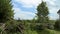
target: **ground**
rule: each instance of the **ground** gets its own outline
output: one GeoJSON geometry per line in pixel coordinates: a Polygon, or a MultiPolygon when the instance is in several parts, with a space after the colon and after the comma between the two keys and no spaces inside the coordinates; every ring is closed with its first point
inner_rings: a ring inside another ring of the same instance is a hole
{"type": "Polygon", "coordinates": [[[40,32],[39,30],[39,32],[35,31],[27,30],[28,31],[24,33],[27,34],[60,34],[60,31],[52,30],[46,29],[48,30],[44,30],[40,32]]]}

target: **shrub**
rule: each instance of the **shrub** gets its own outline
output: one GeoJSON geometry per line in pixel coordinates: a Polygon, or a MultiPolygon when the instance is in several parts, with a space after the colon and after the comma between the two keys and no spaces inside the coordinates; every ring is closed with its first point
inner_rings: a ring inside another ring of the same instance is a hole
{"type": "Polygon", "coordinates": [[[52,29],[53,30],[54,28],[54,24],[48,24],[47,28],[50,29],[52,29]]]}
{"type": "Polygon", "coordinates": [[[21,26],[20,28],[20,23],[16,21],[8,21],[5,26],[5,32],[6,30],[7,34],[10,34],[8,33],[12,34],[16,33],[17,34],[17,32],[20,32],[21,34],[21,28],[20,30],[21,26]]]}
{"type": "Polygon", "coordinates": [[[60,30],[60,20],[57,20],[55,23],[54,28],[58,30],[60,30]]]}

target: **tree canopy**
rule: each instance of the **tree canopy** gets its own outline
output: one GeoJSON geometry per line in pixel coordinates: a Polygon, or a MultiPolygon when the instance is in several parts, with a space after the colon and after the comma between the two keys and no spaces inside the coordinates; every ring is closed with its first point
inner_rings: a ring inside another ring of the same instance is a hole
{"type": "Polygon", "coordinates": [[[37,22],[41,23],[42,22],[46,22],[48,19],[48,15],[49,13],[48,8],[46,4],[46,2],[42,1],[41,4],[40,3],[37,7],[37,15],[38,19],[37,17],[37,22]]]}
{"type": "Polygon", "coordinates": [[[13,19],[13,17],[14,13],[13,13],[11,0],[0,0],[0,22],[5,22],[11,19],[13,19]]]}

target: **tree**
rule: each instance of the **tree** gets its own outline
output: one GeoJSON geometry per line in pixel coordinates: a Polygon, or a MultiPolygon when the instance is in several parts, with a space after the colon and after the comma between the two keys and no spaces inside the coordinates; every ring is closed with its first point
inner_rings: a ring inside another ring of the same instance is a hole
{"type": "Polygon", "coordinates": [[[47,28],[47,24],[49,21],[48,15],[49,13],[48,8],[46,4],[47,3],[42,1],[42,3],[37,6],[37,15],[38,19],[37,17],[37,23],[40,23],[39,27],[40,25],[41,27],[39,28],[43,29],[47,28]]]}
{"type": "Polygon", "coordinates": [[[12,8],[11,0],[0,0],[0,22],[4,22],[3,23],[9,20],[13,19],[13,15],[14,15],[12,8]]]}
{"type": "Polygon", "coordinates": [[[42,3],[37,6],[37,18],[38,16],[37,22],[40,23],[48,23],[46,22],[50,19],[48,19],[48,15],[49,13],[48,8],[46,4],[47,3],[42,1],[42,3]]]}

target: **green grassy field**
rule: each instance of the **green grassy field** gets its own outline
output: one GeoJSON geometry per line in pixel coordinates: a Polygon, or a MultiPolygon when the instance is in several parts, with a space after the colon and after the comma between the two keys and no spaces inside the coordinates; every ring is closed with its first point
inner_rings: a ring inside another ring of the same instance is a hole
{"type": "Polygon", "coordinates": [[[60,34],[60,31],[52,30],[49,31],[52,32],[55,34],[60,34]]]}
{"type": "Polygon", "coordinates": [[[37,32],[38,31],[33,31],[29,30],[25,31],[25,34],[60,34],[60,31],[51,30],[47,29],[48,30],[45,30],[37,32]]]}
{"type": "Polygon", "coordinates": [[[60,34],[60,31],[53,30],[49,30],[50,32],[50,34],[60,34]]]}

